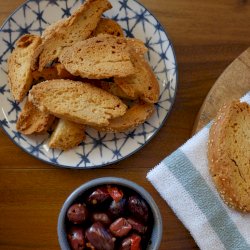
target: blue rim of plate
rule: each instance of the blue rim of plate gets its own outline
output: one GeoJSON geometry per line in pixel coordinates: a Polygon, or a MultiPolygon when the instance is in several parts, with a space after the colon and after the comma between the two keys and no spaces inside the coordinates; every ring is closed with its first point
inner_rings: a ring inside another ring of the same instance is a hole
{"type": "MultiPolygon", "coordinates": [[[[115,164],[130,157],[131,156],[136,153],[149,143],[156,135],[163,126],[164,125],[172,110],[173,106],[175,102],[176,96],[178,89],[178,82],[179,78],[178,71],[178,63],[176,57],[176,55],[172,42],[168,33],[156,17],[146,7],[137,0],[132,0],[135,2],[145,9],[157,22],[162,31],[165,33],[169,43],[169,47],[170,47],[173,54],[175,65],[175,76],[176,80],[175,89],[172,99],[173,100],[170,105],[168,112],[163,120],[160,125],[151,137],[142,145],[130,153],[123,157],[114,161],[92,166],[77,167],[73,166],[63,165],[49,161],[50,160],[43,159],[31,153],[15,141],[11,136],[5,129],[0,119],[0,126],[1,128],[4,132],[10,139],[10,140],[22,150],[27,153],[34,158],[39,160],[50,165],[54,166],[58,168],[73,169],[79,170],[86,169],[86,170],[100,168],[115,164]]],[[[17,12],[26,4],[35,0],[27,0],[22,4],[20,5],[9,15],[8,16],[3,23],[0,28],[0,32],[1,32],[3,28],[11,17],[17,12]]],[[[84,0],[81,1],[84,2],[84,0]]]]}

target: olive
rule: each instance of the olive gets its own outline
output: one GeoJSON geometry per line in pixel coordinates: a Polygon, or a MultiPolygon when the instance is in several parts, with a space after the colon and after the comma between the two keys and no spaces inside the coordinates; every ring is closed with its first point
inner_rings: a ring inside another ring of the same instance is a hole
{"type": "Polygon", "coordinates": [[[141,243],[141,237],[139,235],[133,234],[123,240],[121,244],[121,248],[120,246],[119,250],[141,250],[141,246],[140,241],[141,243]]]}
{"type": "Polygon", "coordinates": [[[147,222],[149,215],[149,213],[148,208],[146,204],[142,199],[137,196],[134,195],[134,196],[129,197],[128,202],[128,208],[129,210],[135,217],[144,222],[147,222]]]}
{"type": "Polygon", "coordinates": [[[120,218],[116,220],[110,225],[109,229],[112,234],[117,237],[123,237],[127,235],[132,228],[132,227],[125,218],[120,218]]]}
{"type": "Polygon", "coordinates": [[[86,220],[88,216],[88,212],[85,204],[74,204],[68,209],[67,214],[68,220],[74,224],[81,224],[86,220]]]}
{"type": "Polygon", "coordinates": [[[92,221],[95,222],[100,222],[104,225],[110,225],[112,222],[108,215],[106,213],[96,212],[97,213],[93,213],[92,216],[92,221]]]}
{"type": "Polygon", "coordinates": [[[92,204],[93,205],[98,205],[102,203],[108,199],[111,198],[109,193],[107,189],[108,188],[102,187],[100,187],[98,188],[91,193],[88,198],[88,203],[92,204]]]}
{"type": "Polygon", "coordinates": [[[114,201],[119,202],[123,197],[123,191],[120,189],[119,189],[116,187],[108,185],[107,188],[108,191],[113,200],[116,200],[114,201]]]}
{"type": "Polygon", "coordinates": [[[67,212],[67,228],[68,226],[67,235],[69,244],[72,250],[80,250],[84,249],[95,250],[112,250],[116,249],[123,250],[137,250],[146,249],[149,241],[151,229],[151,221],[152,217],[149,205],[147,203],[142,197],[126,188],[121,188],[120,186],[102,185],[89,190],[86,194],[83,195],[83,204],[79,203],[72,204],[67,212]]]}
{"type": "Polygon", "coordinates": [[[70,244],[72,250],[80,250],[84,249],[84,244],[85,242],[84,237],[84,233],[83,228],[78,227],[76,226],[72,226],[69,231],[67,237],[68,235],[68,240],[70,244]]]}
{"type": "Polygon", "coordinates": [[[122,216],[124,214],[126,206],[126,200],[127,199],[123,198],[118,202],[116,202],[113,200],[110,205],[108,211],[112,216],[112,217],[116,218],[122,216]]]}
{"type": "Polygon", "coordinates": [[[147,231],[147,226],[144,226],[143,224],[136,220],[131,218],[129,218],[127,219],[128,223],[133,227],[131,228],[141,234],[145,234],[147,231]]]}
{"type": "Polygon", "coordinates": [[[114,242],[111,235],[100,222],[95,222],[91,227],[87,229],[86,233],[86,237],[89,242],[94,246],[96,250],[113,250],[114,248],[114,242]]]}

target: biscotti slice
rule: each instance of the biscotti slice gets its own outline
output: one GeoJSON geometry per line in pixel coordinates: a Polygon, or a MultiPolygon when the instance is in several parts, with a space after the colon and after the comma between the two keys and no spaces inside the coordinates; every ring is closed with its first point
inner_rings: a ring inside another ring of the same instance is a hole
{"type": "Polygon", "coordinates": [[[121,98],[128,99],[132,99],[127,95],[126,95],[118,85],[113,82],[109,81],[105,81],[95,80],[99,82],[95,82],[94,85],[110,93],[111,94],[121,98]]]}
{"type": "Polygon", "coordinates": [[[128,46],[130,47],[130,53],[132,53],[136,52],[138,55],[143,56],[144,56],[144,55],[148,50],[148,49],[142,41],[138,39],[134,38],[126,38],[128,46]]]}
{"type": "Polygon", "coordinates": [[[53,23],[46,27],[41,36],[41,38],[45,40],[46,39],[47,39],[51,36],[57,32],[60,32],[60,28],[61,30],[65,24],[65,22],[66,22],[71,18],[69,17],[67,18],[61,19],[53,23]]]}
{"type": "Polygon", "coordinates": [[[72,79],[72,80],[76,77],[74,76],[73,76],[66,70],[62,64],[58,63],[56,63],[50,67],[46,67],[41,71],[37,71],[39,70],[32,71],[32,76],[34,81],[37,82],[43,80],[62,79],[72,79]]]}
{"type": "Polygon", "coordinates": [[[58,149],[63,150],[68,150],[80,144],[85,138],[85,136],[84,125],[71,122],[64,119],[60,119],[56,127],[51,136],[48,144],[50,148],[58,149]]]}
{"type": "Polygon", "coordinates": [[[70,46],[79,41],[86,40],[84,39],[88,38],[96,27],[103,13],[104,12],[113,6],[107,0],[87,0],[81,5],[79,9],[68,18],[63,21],[59,21],[54,25],[49,27],[47,31],[44,32],[43,36],[42,51],[39,47],[39,71],[42,71],[43,68],[59,57],[60,54],[64,47],[70,46]]]}
{"type": "Polygon", "coordinates": [[[58,117],[77,123],[89,125],[108,125],[110,119],[121,116],[126,112],[126,106],[119,98],[114,96],[103,90],[86,83],[67,80],[53,80],[47,81],[34,85],[29,94],[29,99],[41,110],[52,114],[58,117]]]}
{"type": "Polygon", "coordinates": [[[129,47],[128,46],[125,38],[113,36],[105,34],[100,34],[99,36],[88,39],[74,44],[74,45],[63,50],[59,58],[59,60],[64,66],[72,75],[81,76],[82,78],[99,79],[110,78],[116,76],[122,77],[133,74],[135,72],[134,67],[130,59],[129,47]]]}
{"type": "Polygon", "coordinates": [[[126,77],[120,78],[122,77],[116,77],[114,78],[114,82],[120,87],[125,94],[133,99],[135,99],[139,98],[149,103],[155,103],[158,101],[159,97],[159,85],[157,79],[147,61],[142,56],[135,52],[131,54],[131,59],[136,70],[136,73],[132,75],[126,77]]]}
{"type": "MultiPolygon", "coordinates": [[[[103,18],[101,18],[96,28],[92,33],[91,37],[97,36],[100,34],[107,34],[122,37],[124,37],[123,29],[121,27],[118,23],[111,19],[103,18]]],[[[144,55],[148,50],[144,43],[140,40],[135,38],[126,38],[127,44],[131,47],[139,54],[144,55]]]]}
{"type": "Polygon", "coordinates": [[[250,106],[246,103],[241,103],[238,101],[233,101],[233,102],[223,107],[219,112],[210,130],[208,148],[208,155],[209,167],[212,178],[215,185],[222,198],[228,206],[242,212],[250,212],[250,106]]]}
{"type": "Polygon", "coordinates": [[[31,86],[33,81],[31,71],[31,65],[34,54],[35,49],[38,47],[41,42],[41,38],[39,36],[27,34],[19,38],[16,43],[16,47],[10,56],[8,60],[8,75],[11,93],[12,93],[16,101],[21,102],[28,92],[31,86]]]}
{"type": "Polygon", "coordinates": [[[131,98],[126,95],[120,88],[118,85],[113,82],[112,83],[112,79],[102,80],[95,79],[81,78],[79,81],[86,83],[88,83],[96,87],[100,88],[113,95],[123,99],[127,99],[131,100],[131,98]]]}
{"type": "Polygon", "coordinates": [[[136,128],[138,126],[146,121],[153,113],[155,109],[153,104],[141,102],[140,102],[138,103],[137,103],[127,110],[127,111],[123,116],[110,120],[110,121],[109,125],[100,127],[95,127],[98,131],[107,132],[124,132],[128,130],[136,128]]]}
{"type": "Polygon", "coordinates": [[[117,36],[124,37],[123,31],[121,27],[118,23],[113,20],[105,18],[101,18],[95,30],[93,31],[91,36],[93,37],[98,35],[101,34],[107,34],[117,36]]]}
{"type": "Polygon", "coordinates": [[[18,118],[16,125],[17,130],[21,133],[27,135],[29,135],[35,133],[43,133],[47,131],[52,124],[54,120],[55,117],[45,112],[41,112],[37,107],[33,105],[33,103],[27,100],[22,111],[21,112],[18,118]]]}

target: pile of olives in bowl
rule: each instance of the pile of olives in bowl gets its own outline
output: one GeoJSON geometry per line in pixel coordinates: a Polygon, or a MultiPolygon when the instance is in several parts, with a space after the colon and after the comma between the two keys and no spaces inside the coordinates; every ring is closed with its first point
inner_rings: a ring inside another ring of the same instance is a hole
{"type": "MultiPolygon", "coordinates": [[[[155,249],[152,245],[152,234],[155,224],[155,214],[150,205],[137,190],[125,184],[138,185],[120,178],[112,178],[112,181],[98,185],[92,186],[88,188],[85,186],[84,190],[76,192],[74,197],[66,201],[60,213],[58,224],[58,230],[59,242],[62,249],[83,250],[81,249],[98,250],[134,250],[155,249]],[[126,181],[127,184],[119,183],[119,181],[126,181]]],[[[161,227],[158,234],[161,239],[161,227]]],[[[99,180],[108,179],[106,178],[100,178],[99,180]]],[[[146,192],[145,190],[138,186],[140,188],[146,192]]]]}

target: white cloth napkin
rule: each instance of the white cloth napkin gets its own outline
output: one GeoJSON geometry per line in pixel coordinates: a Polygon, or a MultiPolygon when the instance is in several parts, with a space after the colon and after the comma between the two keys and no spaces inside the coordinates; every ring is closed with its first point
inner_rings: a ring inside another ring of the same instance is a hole
{"type": "MultiPolygon", "coordinates": [[[[147,177],[163,198],[173,210],[191,234],[200,248],[206,250],[219,250],[224,249],[241,250],[250,249],[250,215],[239,213],[227,207],[220,198],[213,184],[208,171],[207,150],[207,145],[210,125],[208,125],[189,140],[182,146],[164,160],[148,173],[147,177]]],[[[250,92],[240,100],[250,103],[250,92]]]]}

